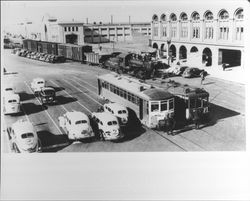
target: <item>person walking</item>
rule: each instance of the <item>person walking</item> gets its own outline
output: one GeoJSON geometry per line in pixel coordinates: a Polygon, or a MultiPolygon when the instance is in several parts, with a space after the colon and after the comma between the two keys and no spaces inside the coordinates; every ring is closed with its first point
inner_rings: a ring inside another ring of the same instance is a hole
{"type": "Polygon", "coordinates": [[[168,135],[169,135],[170,129],[170,121],[169,114],[167,114],[165,118],[164,117],[165,123],[164,129],[167,134],[168,135]]]}
{"type": "Polygon", "coordinates": [[[199,129],[199,116],[197,110],[195,110],[193,114],[193,120],[195,127],[195,129],[199,129]]]}
{"type": "Polygon", "coordinates": [[[172,135],[174,135],[173,132],[176,122],[175,123],[174,117],[170,117],[169,120],[169,131],[170,135],[174,136],[172,135]]]}
{"type": "Polygon", "coordinates": [[[205,72],[203,70],[200,74],[201,80],[201,84],[202,86],[205,79],[205,72]]]}

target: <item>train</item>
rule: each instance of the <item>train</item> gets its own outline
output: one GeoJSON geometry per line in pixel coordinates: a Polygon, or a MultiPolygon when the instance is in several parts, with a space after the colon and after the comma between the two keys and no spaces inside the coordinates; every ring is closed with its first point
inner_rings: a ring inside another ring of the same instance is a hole
{"type": "Polygon", "coordinates": [[[55,55],[59,56],[63,56],[67,59],[69,59],[75,61],[84,62],[86,59],[85,53],[92,52],[92,46],[86,45],[82,45],[66,44],[58,43],[54,42],[40,41],[28,39],[24,39],[23,42],[23,48],[26,50],[33,52],[37,52],[42,53],[55,55]]]}

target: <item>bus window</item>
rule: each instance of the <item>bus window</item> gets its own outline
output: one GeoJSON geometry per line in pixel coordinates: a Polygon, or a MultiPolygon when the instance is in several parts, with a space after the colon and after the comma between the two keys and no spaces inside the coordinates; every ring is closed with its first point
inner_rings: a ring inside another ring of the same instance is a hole
{"type": "Polygon", "coordinates": [[[159,110],[159,103],[157,102],[152,102],[151,105],[151,112],[158,112],[159,110]]]}
{"type": "Polygon", "coordinates": [[[189,104],[190,108],[195,108],[196,103],[195,105],[195,99],[191,99],[189,100],[190,104],[190,106],[189,104]]]}
{"type": "Polygon", "coordinates": [[[166,111],[167,109],[167,101],[161,101],[161,111],[166,111]]]}
{"type": "Polygon", "coordinates": [[[169,102],[169,110],[174,109],[174,99],[170,99],[169,102]]]}

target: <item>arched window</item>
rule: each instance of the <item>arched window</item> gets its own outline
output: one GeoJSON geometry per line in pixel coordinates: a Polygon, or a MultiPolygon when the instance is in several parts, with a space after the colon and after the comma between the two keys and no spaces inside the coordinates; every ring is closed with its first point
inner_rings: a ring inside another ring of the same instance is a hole
{"type": "Polygon", "coordinates": [[[191,17],[193,21],[196,21],[200,20],[200,17],[199,13],[195,12],[194,12],[191,17]]]}
{"type": "Polygon", "coordinates": [[[222,10],[219,14],[219,19],[221,20],[225,20],[229,19],[229,15],[227,11],[226,10],[222,10]]]}
{"type": "Polygon", "coordinates": [[[160,19],[162,20],[160,21],[166,21],[166,15],[164,14],[162,14],[160,19]]]}
{"type": "Polygon", "coordinates": [[[223,10],[219,12],[219,17],[218,15],[219,21],[219,39],[222,40],[228,40],[229,38],[229,15],[227,11],[225,10],[223,10]]]}
{"type": "Polygon", "coordinates": [[[153,23],[154,22],[158,22],[158,17],[155,13],[152,18],[153,23]]]}
{"type": "Polygon", "coordinates": [[[213,13],[210,11],[208,11],[206,12],[204,17],[206,21],[211,20],[213,20],[214,16],[213,18],[213,13]]]}
{"type": "Polygon", "coordinates": [[[170,20],[174,22],[178,20],[177,19],[176,15],[172,13],[170,16],[170,20]]]}
{"type": "Polygon", "coordinates": [[[235,35],[234,39],[239,41],[242,40],[243,40],[243,36],[244,26],[243,18],[244,18],[243,10],[244,9],[241,8],[237,9],[234,16],[235,20],[234,35],[235,35]]]}
{"type": "Polygon", "coordinates": [[[183,21],[187,21],[188,19],[187,14],[186,13],[182,13],[180,16],[180,20],[183,21]]]}

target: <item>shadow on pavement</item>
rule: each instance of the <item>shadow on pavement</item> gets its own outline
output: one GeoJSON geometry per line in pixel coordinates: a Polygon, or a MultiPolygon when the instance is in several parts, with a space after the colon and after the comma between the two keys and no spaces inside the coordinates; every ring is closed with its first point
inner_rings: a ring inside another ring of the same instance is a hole
{"type": "Polygon", "coordinates": [[[37,132],[39,138],[41,142],[42,148],[42,152],[56,152],[64,148],[70,144],[69,140],[68,139],[67,135],[59,135],[52,134],[50,131],[44,130],[37,132]]]}
{"type": "Polygon", "coordinates": [[[21,106],[21,110],[23,111],[19,114],[18,115],[18,116],[26,114],[26,115],[35,114],[33,113],[38,113],[47,109],[47,107],[46,106],[38,105],[37,105],[33,103],[24,103],[21,106]]]}
{"type": "Polygon", "coordinates": [[[56,91],[54,92],[58,92],[64,90],[66,89],[62,87],[61,87],[48,86],[46,87],[50,87],[54,89],[56,91]]]}
{"type": "Polygon", "coordinates": [[[62,96],[56,96],[57,104],[57,105],[70,103],[73,102],[77,101],[77,98],[68,97],[62,96]]]}
{"type": "Polygon", "coordinates": [[[20,99],[20,101],[24,101],[34,99],[35,98],[34,94],[29,94],[23,91],[19,93],[20,99]]]}

